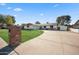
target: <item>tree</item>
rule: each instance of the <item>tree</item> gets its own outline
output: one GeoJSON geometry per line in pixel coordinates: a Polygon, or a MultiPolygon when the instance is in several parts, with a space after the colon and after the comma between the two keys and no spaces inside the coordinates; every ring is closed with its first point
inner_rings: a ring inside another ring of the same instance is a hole
{"type": "Polygon", "coordinates": [[[46,24],[49,24],[49,22],[46,22],[46,24]]]}
{"type": "Polygon", "coordinates": [[[57,21],[56,19],[57,25],[59,25],[61,21],[60,17],[57,17],[57,21]]]}
{"type": "Polygon", "coordinates": [[[11,16],[12,18],[13,23],[17,22],[16,21],[14,16],[11,16]]]}
{"type": "Polygon", "coordinates": [[[13,16],[8,15],[4,15],[0,14],[0,28],[2,28],[4,24],[11,25],[13,25],[16,21],[15,22],[15,17],[13,16]]]}
{"type": "Polygon", "coordinates": [[[12,25],[16,22],[14,17],[12,16],[7,15],[6,18],[5,22],[8,26],[11,25],[12,25]]]}
{"type": "Polygon", "coordinates": [[[35,24],[42,24],[38,21],[36,21],[35,24]]]}
{"type": "Polygon", "coordinates": [[[2,28],[2,27],[5,22],[5,16],[1,14],[0,15],[0,28],[2,28]]]}
{"type": "Polygon", "coordinates": [[[57,16],[57,21],[56,19],[57,25],[70,25],[71,20],[71,16],[67,15],[62,16],[58,17],[57,16]]]}

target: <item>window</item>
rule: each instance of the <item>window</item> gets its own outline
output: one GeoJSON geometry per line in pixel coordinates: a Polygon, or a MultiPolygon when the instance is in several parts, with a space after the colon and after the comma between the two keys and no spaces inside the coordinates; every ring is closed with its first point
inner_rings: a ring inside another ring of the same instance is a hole
{"type": "Polygon", "coordinates": [[[26,26],[29,28],[29,25],[26,26]]]}

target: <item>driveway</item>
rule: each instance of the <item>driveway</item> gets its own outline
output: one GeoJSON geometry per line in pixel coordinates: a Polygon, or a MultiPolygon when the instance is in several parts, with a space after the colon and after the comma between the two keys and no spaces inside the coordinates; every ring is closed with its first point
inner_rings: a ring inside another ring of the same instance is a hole
{"type": "MultiPolygon", "coordinates": [[[[54,54],[62,55],[60,54],[79,54],[79,34],[78,33],[74,33],[65,31],[44,31],[44,33],[38,37],[33,39],[26,42],[25,42],[16,48],[15,51],[19,52],[17,53],[19,54],[24,55],[33,54],[31,55],[36,54],[45,54],[46,55],[51,54],[55,55],[54,54]]],[[[12,51],[10,54],[14,54],[12,51]]]]}

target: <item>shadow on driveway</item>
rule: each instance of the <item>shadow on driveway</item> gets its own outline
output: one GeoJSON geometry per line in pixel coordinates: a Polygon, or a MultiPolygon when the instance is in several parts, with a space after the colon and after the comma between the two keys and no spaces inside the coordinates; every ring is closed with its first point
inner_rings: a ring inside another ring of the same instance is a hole
{"type": "Polygon", "coordinates": [[[0,55],[7,55],[11,53],[16,47],[13,47],[9,45],[7,46],[6,46],[1,49],[0,50],[0,55]]]}

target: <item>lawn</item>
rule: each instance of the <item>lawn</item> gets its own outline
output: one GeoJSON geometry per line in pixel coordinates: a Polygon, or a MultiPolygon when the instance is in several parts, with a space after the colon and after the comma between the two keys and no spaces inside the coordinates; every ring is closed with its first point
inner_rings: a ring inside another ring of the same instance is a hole
{"type": "MultiPolygon", "coordinates": [[[[24,42],[34,38],[42,34],[44,32],[40,30],[22,30],[21,33],[22,33],[21,36],[22,37],[21,42],[24,42]]],[[[4,29],[0,29],[0,37],[3,38],[7,43],[9,40],[8,37],[9,39],[8,34],[8,30],[4,29]]]]}

